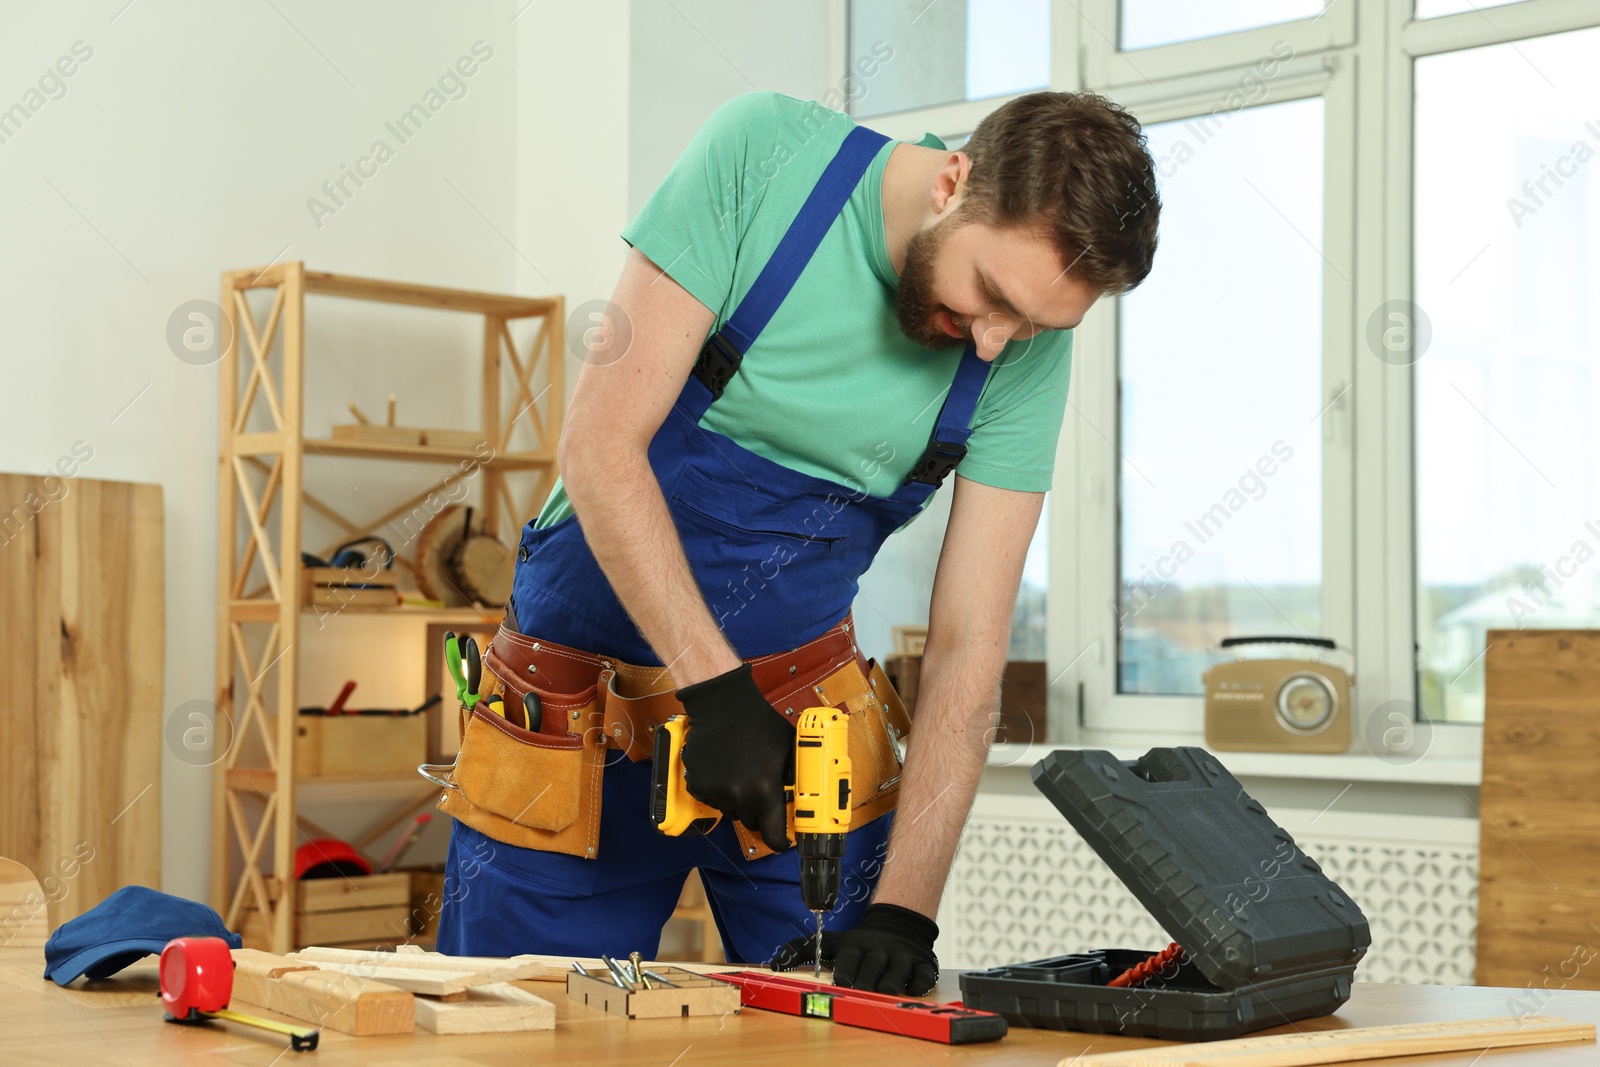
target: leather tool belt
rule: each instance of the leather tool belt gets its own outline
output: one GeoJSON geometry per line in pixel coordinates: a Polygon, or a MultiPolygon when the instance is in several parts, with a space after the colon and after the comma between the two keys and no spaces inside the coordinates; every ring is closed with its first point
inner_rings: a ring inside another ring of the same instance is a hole
{"type": "MultiPolygon", "coordinates": [[[[436,807],[506,845],[592,858],[598,857],[602,771],[612,750],[636,762],[653,757],[653,728],[684,709],[675,696],[677,686],[666,668],[631,664],[521,634],[502,625],[483,659],[492,681],[485,696],[501,693],[506,707],[518,708],[529,689],[537,693],[544,708],[539,732],[530,732],[490,711],[486,699],[460,712],[460,749],[436,807]]],[[[880,665],[860,654],[849,615],[826,633],[796,649],[749,660],[755,682],[778,713],[794,724],[805,709],[816,706],[836,707],[851,716],[852,827],[863,825],[894,808],[910,719],[880,665]]],[[[749,860],[772,854],[758,834],[735,822],[742,855],[749,860]]],[[[647,810],[642,796],[637,811],[647,810]]]]}

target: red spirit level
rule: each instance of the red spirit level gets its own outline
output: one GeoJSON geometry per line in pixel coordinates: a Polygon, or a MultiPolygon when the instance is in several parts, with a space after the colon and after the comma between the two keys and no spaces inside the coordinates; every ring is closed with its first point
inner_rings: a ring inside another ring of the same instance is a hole
{"type": "Polygon", "coordinates": [[[961,1003],[937,1004],[765,973],[742,971],[713,973],[708,975],[739,986],[742,1005],[788,1014],[826,1019],[846,1025],[947,1044],[966,1044],[997,1040],[1007,1035],[1007,1020],[994,1013],[966,1008],[961,1003]]]}

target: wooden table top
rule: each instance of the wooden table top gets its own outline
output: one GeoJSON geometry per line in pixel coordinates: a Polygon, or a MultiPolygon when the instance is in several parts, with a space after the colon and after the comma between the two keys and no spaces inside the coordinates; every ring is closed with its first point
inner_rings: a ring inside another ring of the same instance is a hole
{"type": "MultiPolygon", "coordinates": [[[[66,990],[42,978],[43,960],[38,950],[0,950],[0,993],[7,1009],[0,1030],[0,1065],[193,1064],[289,1065],[303,1055],[307,1064],[376,1066],[420,1063],[449,1067],[483,1064],[516,1067],[557,1063],[567,1067],[602,1061],[649,1067],[690,1067],[697,1064],[745,1064],[762,1061],[839,1067],[963,1063],[1049,1065],[1084,1054],[1157,1044],[1144,1040],[1015,1027],[1000,1042],[953,1047],[752,1009],[722,1018],[627,1021],[569,1001],[560,982],[518,982],[556,1004],[557,1029],[545,1032],[440,1036],[419,1030],[412,1035],[356,1038],[324,1029],[317,1052],[288,1053],[286,1038],[234,1024],[175,1025],[163,1021],[155,956],[103,982],[79,981],[66,990]]],[[[1387,1025],[1514,1015],[1529,998],[1526,989],[1357,984],[1352,998],[1336,1015],[1295,1024],[1301,1030],[1387,1025]]],[[[1499,1050],[1492,1057],[1493,1067],[1595,1067],[1600,1054],[1592,1043],[1499,1050]]],[[[1600,1022],[1600,992],[1559,990],[1550,992],[1539,1013],[1575,1021],[1600,1022]]],[[[1365,1062],[1373,1063],[1465,1067],[1477,1063],[1479,1052],[1365,1062]]],[[[960,996],[953,973],[942,982],[936,999],[953,1000],[960,996]]]]}

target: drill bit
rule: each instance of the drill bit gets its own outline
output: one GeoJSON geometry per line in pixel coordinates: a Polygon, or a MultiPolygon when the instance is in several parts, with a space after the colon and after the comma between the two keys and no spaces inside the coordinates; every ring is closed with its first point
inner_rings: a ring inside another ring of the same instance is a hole
{"type": "Polygon", "coordinates": [[[815,911],[816,928],[814,939],[815,958],[814,963],[814,977],[820,979],[821,974],[822,952],[823,917],[822,911],[815,911]]]}

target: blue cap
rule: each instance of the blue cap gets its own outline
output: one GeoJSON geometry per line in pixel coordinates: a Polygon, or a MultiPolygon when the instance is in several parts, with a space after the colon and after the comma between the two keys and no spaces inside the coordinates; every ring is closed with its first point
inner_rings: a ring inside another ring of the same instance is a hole
{"type": "Polygon", "coordinates": [[[213,936],[223,938],[231,948],[242,948],[242,937],[227,930],[219,914],[207,905],[136,885],[120,888],[98,905],[58,927],[45,946],[46,969],[43,976],[64,987],[82,975],[94,980],[106,978],[149,955],[159,954],[172,939],[187,936],[213,936]]]}

